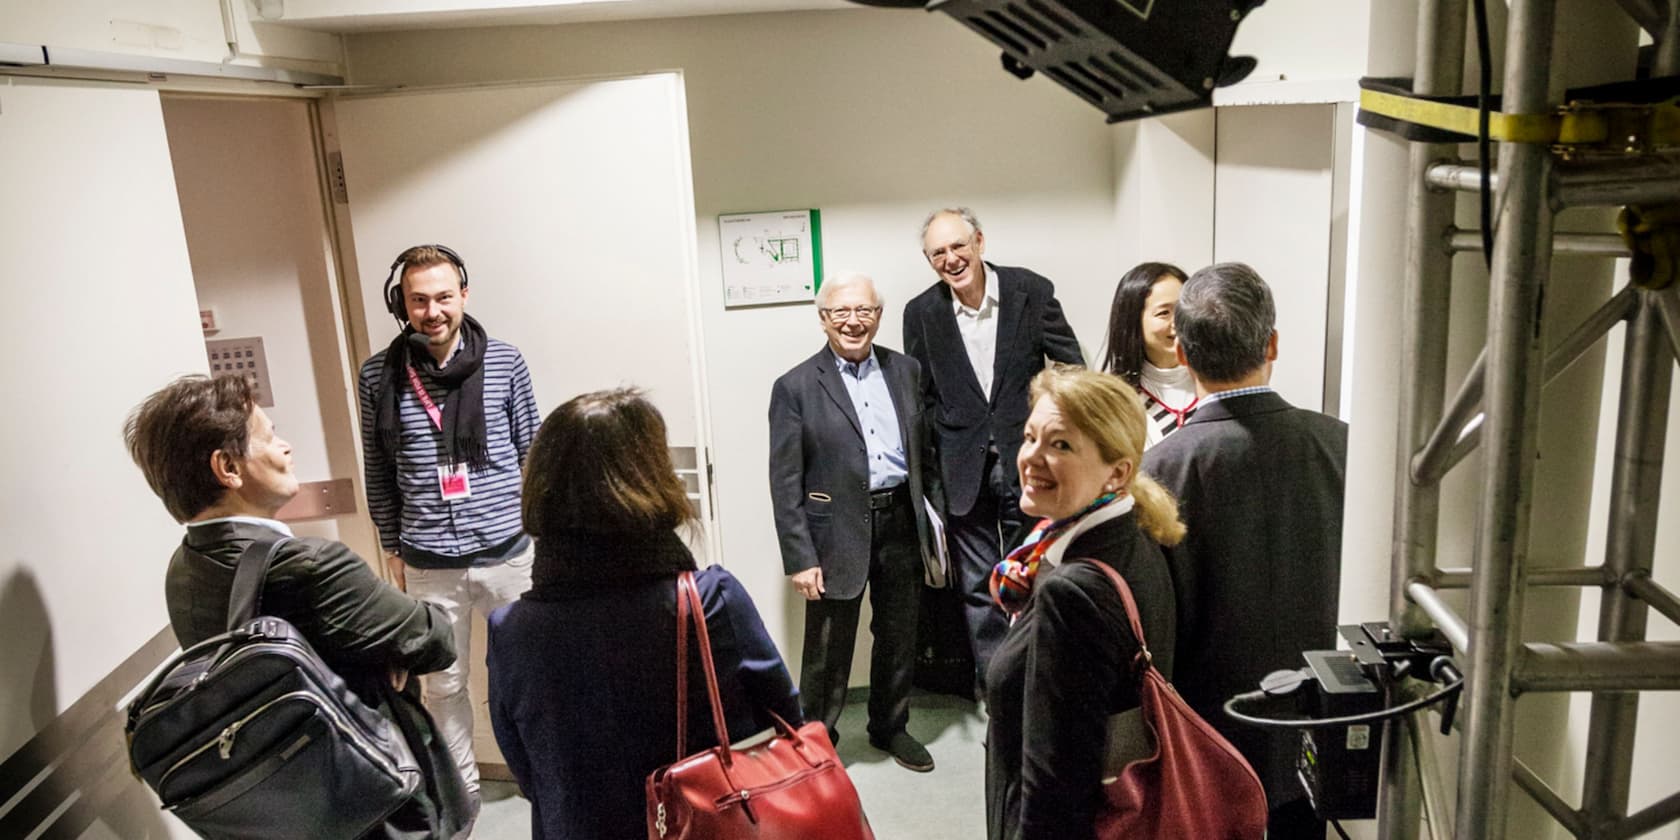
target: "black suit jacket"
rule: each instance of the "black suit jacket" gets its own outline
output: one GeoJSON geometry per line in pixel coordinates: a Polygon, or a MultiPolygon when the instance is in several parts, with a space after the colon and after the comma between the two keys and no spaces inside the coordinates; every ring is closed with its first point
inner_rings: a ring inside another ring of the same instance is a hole
{"type": "Polygon", "coordinates": [[[1012,491],[1020,492],[1015,464],[1025,420],[1029,414],[1028,387],[1033,376],[1045,367],[1045,358],[1075,364],[1085,363],[1076,338],[1064,317],[1049,280],[1025,268],[988,265],[988,282],[995,282],[1000,305],[991,394],[982,393],[957,325],[951,289],[939,281],[906,304],[904,319],[905,351],[922,363],[927,399],[934,421],[933,436],[950,514],[962,515],[970,511],[981,487],[988,443],[995,443],[1012,491]]]}
{"type": "Polygon", "coordinates": [[[1347,435],[1347,424],[1318,412],[1294,408],[1276,393],[1265,392],[1203,403],[1185,426],[1146,452],[1141,468],[1178,497],[1187,536],[1178,546],[1166,550],[1179,603],[1175,686],[1188,703],[1237,746],[1256,768],[1273,806],[1304,796],[1293,770],[1299,737],[1254,729],[1229,721],[1220,708],[1232,695],[1256,689],[1261,678],[1273,670],[1303,668],[1303,651],[1335,648],[1347,435]]]}
{"type": "MultiPolygon", "coordinates": [[[[871,539],[867,450],[861,424],[836,365],[836,358],[827,346],[780,377],[773,386],[769,410],[770,440],[769,474],[773,509],[785,571],[789,575],[818,566],[822,568],[827,599],[851,599],[861,594],[869,575],[871,539]]],[[[926,442],[921,405],[921,368],[916,360],[876,344],[873,349],[892,397],[907,460],[909,489],[924,560],[932,542],[922,498],[937,497],[937,487],[925,486],[923,473],[926,442]]]]}

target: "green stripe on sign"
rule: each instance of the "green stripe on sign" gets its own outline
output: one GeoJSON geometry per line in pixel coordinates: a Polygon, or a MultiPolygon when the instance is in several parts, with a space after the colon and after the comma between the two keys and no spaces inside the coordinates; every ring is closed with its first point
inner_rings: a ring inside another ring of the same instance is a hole
{"type": "Polygon", "coordinates": [[[810,220],[811,244],[814,265],[813,288],[814,295],[820,291],[823,275],[820,210],[816,209],[809,210],[810,220]]]}

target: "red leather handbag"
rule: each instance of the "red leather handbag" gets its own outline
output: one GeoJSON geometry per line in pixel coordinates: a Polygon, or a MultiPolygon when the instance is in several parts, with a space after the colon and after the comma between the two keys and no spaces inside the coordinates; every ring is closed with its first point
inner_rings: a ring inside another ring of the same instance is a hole
{"type": "Polygon", "coordinates": [[[1106,840],[1257,840],[1266,836],[1268,809],[1262,784],[1251,766],[1235,748],[1185,703],[1152,663],[1132,593],[1120,574],[1105,563],[1086,560],[1106,574],[1119,592],[1140,649],[1133,663],[1139,678],[1140,715],[1132,716],[1141,725],[1124,737],[1150,741],[1153,751],[1116,769],[1117,777],[1103,782],[1104,804],[1096,818],[1096,837],[1106,840]]]}
{"type": "Polygon", "coordinates": [[[677,581],[677,734],[678,756],[686,747],[687,697],[687,630],[692,621],[706,678],[713,722],[720,745],[684,758],[649,775],[646,785],[648,839],[658,840],[875,840],[855,789],[819,721],[795,729],[771,712],[775,726],[768,740],[742,748],[730,747],[701,601],[691,572],[682,572],[677,581]]]}

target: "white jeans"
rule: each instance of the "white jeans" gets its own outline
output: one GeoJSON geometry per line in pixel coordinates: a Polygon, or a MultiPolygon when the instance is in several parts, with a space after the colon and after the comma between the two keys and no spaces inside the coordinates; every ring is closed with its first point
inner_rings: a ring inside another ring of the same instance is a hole
{"type": "Polygon", "coordinates": [[[501,564],[463,569],[425,569],[408,566],[405,571],[407,593],[413,597],[432,602],[443,608],[452,626],[457,657],[450,668],[422,676],[424,704],[433,717],[438,732],[457,764],[467,790],[476,798],[479,790],[479,777],[473,746],[474,715],[468,689],[471,655],[472,611],[485,615],[516,599],[531,587],[534,544],[531,548],[501,564]]]}

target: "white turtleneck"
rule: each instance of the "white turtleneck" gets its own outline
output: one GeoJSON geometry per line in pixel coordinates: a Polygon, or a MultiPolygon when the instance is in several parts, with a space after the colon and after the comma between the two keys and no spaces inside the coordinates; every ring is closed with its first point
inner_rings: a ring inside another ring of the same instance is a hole
{"type": "Polygon", "coordinates": [[[1140,370],[1140,383],[1145,401],[1146,413],[1150,421],[1147,425],[1146,449],[1158,442],[1178,427],[1178,417],[1172,412],[1182,412],[1196,403],[1196,393],[1193,379],[1187,366],[1183,365],[1165,369],[1157,367],[1145,360],[1140,370]]]}

